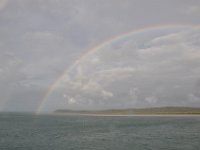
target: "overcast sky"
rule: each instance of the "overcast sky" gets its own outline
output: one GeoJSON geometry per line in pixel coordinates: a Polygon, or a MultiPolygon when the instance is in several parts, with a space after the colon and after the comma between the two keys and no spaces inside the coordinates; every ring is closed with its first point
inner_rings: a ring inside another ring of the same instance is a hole
{"type": "Polygon", "coordinates": [[[77,109],[98,109],[117,108],[159,106],[170,105],[193,106],[200,106],[200,29],[195,27],[200,24],[200,0],[168,0],[164,1],[158,0],[53,0],[0,0],[0,111],[37,111],[39,107],[43,111],[53,110],[58,108],[77,109]],[[70,68],[70,73],[66,74],[57,86],[46,99],[42,107],[40,105],[44,98],[48,90],[61,74],[75,62],[79,57],[90,49],[111,38],[133,30],[137,30],[141,28],[147,29],[140,33],[134,34],[122,40],[115,40],[106,45],[95,52],[86,56],[77,64],[70,68]],[[152,26],[156,26],[159,28],[149,29],[147,28],[152,26]],[[180,25],[190,25],[190,27],[180,27],[180,25]],[[170,25],[170,27],[161,27],[165,25],[170,25]]]}

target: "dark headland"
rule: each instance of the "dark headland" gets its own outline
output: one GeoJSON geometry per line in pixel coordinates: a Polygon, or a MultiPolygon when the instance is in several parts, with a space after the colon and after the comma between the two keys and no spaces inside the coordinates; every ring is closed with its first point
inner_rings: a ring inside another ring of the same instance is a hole
{"type": "Polygon", "coordinates": [[[117,115],[115,116],[139,115],[200,115],[200,106],[199,108],[195,107],[154,107],[150,108],[143,108],[119,109],[101,110],[96,111],[94,110],[68,110],[60,109],[55,111],[54,114],[71,115],[97,115],[102,116],[104,115],[113,116],[117,115]]]}

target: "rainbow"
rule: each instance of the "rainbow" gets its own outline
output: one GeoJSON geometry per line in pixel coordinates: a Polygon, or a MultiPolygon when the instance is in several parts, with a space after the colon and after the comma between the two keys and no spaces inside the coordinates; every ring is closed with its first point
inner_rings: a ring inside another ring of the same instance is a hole
{"type": "Polygon", "coordinates": [[[176,28],[191,27],[193,26],[194,28],[194,25],[186,24],[188,25],[172,24],[159,24],[161,25],[156,25],[152,26],[144,27],[134,30],[129,31],[110,38],[110,39],[107,40],[88,50],[84,53],[77,59],[73,62],[71,64],[55,81],[48,89],[43,98],[36,111],[36,114],[40,114],[44,106],[47,101],[48,98],[54,90],[58,86],[65,76],[66,75],[68,74],[70,70],[79,64],[85,57],[94,52],[95,52],[109,44],[118,40],[126,38],[132,36],[134,34],[146,31],[147,30],[152,30],[166,28],[176,28]]]}

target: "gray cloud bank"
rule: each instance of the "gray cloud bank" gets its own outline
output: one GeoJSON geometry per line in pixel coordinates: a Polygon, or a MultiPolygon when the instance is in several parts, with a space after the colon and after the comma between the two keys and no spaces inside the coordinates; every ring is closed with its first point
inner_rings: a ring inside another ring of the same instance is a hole
{"type": "MultiPolygon", "coordinates": [[[[68,68],[82,53],[85,53],[89,49],[116,35],[132,30],[138,29],[145,26],[152,26],[160,24],[187,24],[198,25],[200,22],[199,16],[200,0],[194,0],[189,1],[181,0],[170,0],[166,1],[154,0],[122,0],[106,0],[108,1],[97,0],[0,0],[0,106],[0,111],[33,111],[37,110],[47,90],[67,67],[68,68]]],[[[163,100],[162,104],[168,100],[167,96],[161,98],[147,88],[147,87],[154,84],[157,73],[153,71],[147,71],[153,80],[147,82],[141,83],[142,77],[138,79],[142,70],[151,69],[158,67],[163,76],[167,76],[167,70],[160,69],[161,65],[168,65],[168,62],[163,62],[163,57],[170,55],[169,60],[173,59],[172,63],[175,63],[175,59],[175,55],[180,55],[180,60],[185,66],[188,65],[189,72],[192,71],[196,74],[195,70],[191,70],[197,59],[192,53],[188,52],[191,62],[187,60],[183,61],[184,54],[176,49],[174,43],[174,48],[170,47],[170,51],[164,50],[160,52],[158,44],[164,49],[170,41],[157,36],[158,39],[142,36],[142,44],[138,40],[130,41],[118,42],[98,53],[93,54],[83,61],[83,66],[77,66],[74,70],[74,79],[70,75],[67,87],[59,92],[54,92],[55,99],[51,97],[48,100],[44,110],[52,110],[62,105],[67,107],[76,108],[89,108],[93,109],[106,107],[127,107],[131,102],[131,106],[143,106],[147,101],[161,104],[160,99],[163,100]],[[135,67],[136,63],[141,64],[143,60],[143,66],[135,67]],[[80,84],[79,79],[86,82],[80,84]],[[146,44],[145,39],[150,43],[146,44]],[[90,75],[91,80],[87,79],[90,75]]],[[[193,92],[188,93],[190,96],[185,96],[180,100],[180,104],[189,104],[193,105],[198,103],[198,97],[199,81],[194,81],[195,85],[188,90],[179,88],[181,93],[181,90],[190,91],[193,87],[193,92]],[[190,98],[190,104],[186,97],[190,98]]],[[[186,43],[185,46],[198,46],[198,33],[191,33],[190,44],[186,43]]],[[[174,64],[174,67],[170,66],[168,72],[179,69],[181,74],[181,66],[174,64]]],[[[172,42],[179,39],[176,35],[169,35],[163,38],[172,38],[172,42]]],[[[167,86],[163,87],[164,81],[160,82],[161,88],[157,90],[161,93],[167,86]]],[[[187,49],[182,43],[177,49],[187,49]]],[[[165,81],[171,80],[169,74],[165,81]]],[[[146,82],[147,78],[143,73],[143,77],[146,82]]],[[[174,97],[178,97],[179,94],[174,93],[174,97]]],[[[169,86],[169,90],[174,91],[169,86]]],[[[178,76],[187,76],[184,74],[178,76]]],[[[177,59],[176,63],[180,63],[177,59]]]]}
{"type": "Polygon", "coordinates": [[[58,96],[61,101],[61,105],[67,108],[82,109],[97,109],[120,108],[141,107],[164,106],[168,105],[177,106],[200,106],[200,89],[199,91],[200,73],[200,28],[191,27],[173,28],[168,28],[149,30],[112,42],[104,47],[90,53],[84,58],[73,68],[69,72],[62,80],[59,85],[52,93],[48,100],[50,104],[57,105],[53,102],[58,96]]]}

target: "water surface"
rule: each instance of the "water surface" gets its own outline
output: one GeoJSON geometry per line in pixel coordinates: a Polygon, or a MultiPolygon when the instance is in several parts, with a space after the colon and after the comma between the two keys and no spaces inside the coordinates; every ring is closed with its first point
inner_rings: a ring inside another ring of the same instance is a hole
{"type": "Polygon", "coordinates": [[[102,117],[88,116],[59,116],[45,115],[37,116],[29,114],[22,114],[0,113],[0,150],[160,150],[196,150],[200,149],[200,116],[180,117],[147,117],[143,116],[121,117],[110,117],[106,116],[102,117]]]}

